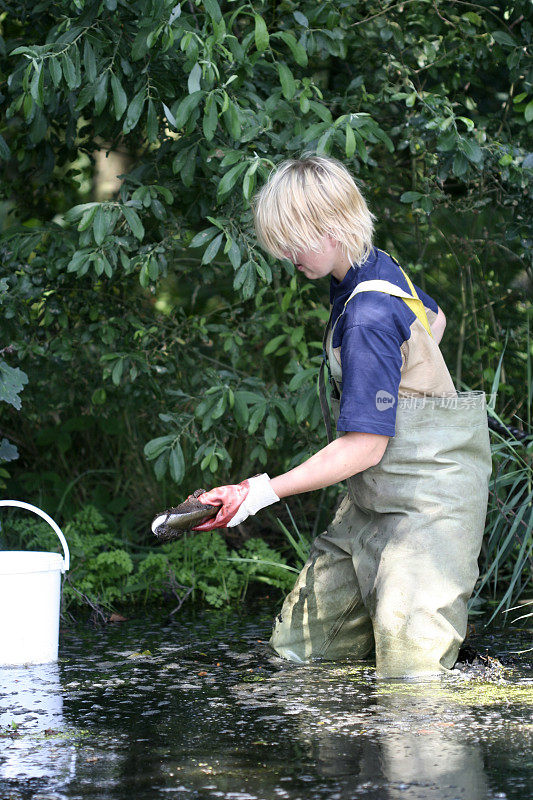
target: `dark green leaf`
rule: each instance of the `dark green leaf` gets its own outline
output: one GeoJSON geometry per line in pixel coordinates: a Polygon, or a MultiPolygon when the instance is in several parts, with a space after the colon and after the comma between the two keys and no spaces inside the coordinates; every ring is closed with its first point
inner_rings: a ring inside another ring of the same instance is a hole
{"type": "Polygon", "coordinates": [[[277,62],[277,67],[283,94],[286,99],[290,100],[294,97],[296,90],[296,83],[292,73],[285,63],[281,62],[277,62]]]}
{"type": "Polygon", "coordinates": [[[478,144],[475,141],[466,139],[459,139],[459,148],[470,161],[477,164],[481,162],[483,157],[482,151],[478,144]]]}
{"type": "Polygon", "coordinates": [[[401,194],[400,201],[403,203],[412,203],[417,201],[423,196],[422,193],[414,191],[408,191],[401,194]]]}
{"type": "Polygon", "coordinates": [[[197,248],[202,246],[212,239],[219,232],[217,228],[213,226],[202,231],[195,235],[188,247],[197,248]]]}
{"type": "Polygon", "coordinates": [[[232,167],[228,172],[226,172],[219,183],[217,190],[217,197],[222,198],[232,190],[240,176],[246,169],[248,165],[246,162],[241,162],[232,167]]]}
{"type": "Polygon", "coordinates": [[[265,425],[264,436],[265,441],[266,445],[270,448],[275,443],[278,431],[278,423],[277,419],[274,414],[270,413],[267,417],[265,425]]]}
{"type": "Polygon", "coordinates": [[[174,116],[168,107],[163,102],[163,109],[166,117],[169,123],[174,127],[176,127],[176,121],[174,116]]]}
{"type": "Polygon", "coordinates": [[[144,236],[144,228],[138,214],[133,207],[124,205],[121,210],[132,232],[137,239],[142,240],[144,236]]]}
{"type": "Polygon", "coordinates": [[[242,392],[236,391],[234,398],[233,414],[237,423],[241,428],[245,428],[249,419],[249,411],[248,406],[242,392]]]}
{"type": "Polygon", "coordinates": [[[43,106],[43,97],[44,75],[44,71],[42,68],[42,62],[36,66],[34,71],[30,86],[31,95],[38,106],[42,108],[43,106]]]}
{"type": "Polygon", "coordinates": [[[246,200],[249,200],[254,190],[255,184],[255,175],[259,162],[255,160],[248,168],[245,174],[243,182],[243,195],[246,200]]]}
{"type": "Polygon", "coordinates": [[[62,71],[68,86],[70,90],[76,88],[76,73],[74,65],[68,54],[69,53],[64,53],[61,58],[62,58],[62,71]]]}
{"type": "Polygon", "coordinates": [[[21,406],[21,400],[19,396],[25,386],[28,382],[28,376],[21,369],[11,367],[3,361],[0,360],[0,402],[5,402],[13,406],[15,409],[20,410],[21,406]]]}
{"type": "Polygon", "coordinates": [[[172,10],[169,20],[169,25],[172,25],[174,21],[180,17],[181,15],[181,6],[179,2],[178,4],[176,4],[172,10]]]}
{"type": "Polygon", "coordinates": [[[181,170],[181,178],[184,185],[190,187],[193,183],[196,167],[197,145],[187,151],[185,162],[181,170]]]}
{"type": "Polygon", "coordinates": [[[148,41],[148,37],[150,32],[145,29],[141,29],[137,34],[132,44],[131,57],[134,62],[146,56],[149,48],[148,41]]]}
{"type": "Polygon", "coordinates": [[[268,342],[264,348],[263,353],[265,356],[269,355],[279,349],[280,344],[286,340],[286,333],[277,336],[268,342]]]}
{"type": "Polygon", "coordinates": [[[256,282],[256,273],[253,262],[249,262],[250,264],[250,268],[247,272],[245,279],[242,286],[242,295],[244,300],[250,299],[253,295],[255,290],[256,282]]]}
{"type": "Polygon", "coordinates": [[[221,232],[216,238],[212,240],[206,249],[203,255],[201,263],[204,264],[210,263],[215,257],[222,243],[223,238],[223,234],[221,232]]]}
{"type": "Polygon", "coordinates": [[[214,94],[210,94],[207,99],[204,109],[203,124],[203,131],[207,141],[211,141],[213,137],[218,124],[218,117],[216,100],[214,94]]]}
{"type": "Polygon", "coordinates": [[[155,111],[155,107],[152,99],[148,99],[148,104],[147,117],[146,124],[146,128],[148,140],[152,143],[157,142],[159,128],[158,123],[157,116],[155,111]]]}
{"type": "Polygon", "coordinates": [[[127,103],[127,96],[117,76],[113,73],[111,73],[111,85],[113,97],[115,115],[115,119],[118,120],[122,117],[126,109],[127,103]]]}
{"type": "Polygon", "coordinates": [[[167,215],[165,208],[161,202],[156,198],[152,198],[151,208],[152,212],[157,219],[161,221],[165,220],[167,215]]]}
{"type": "Polygon", "coordinates": [[[123,126],[123,132],[126,134],[132,131],[137,125],[145,104],[146,94],[144,87],[136,94],[128,108],[125,120],[123,126]]]}
{"type": "Polygon", "coordinates": [[[94,96],[95,114],[98,117],[103,111],[107,102],[107,89],[109,73],[106,70],[100,77],[97,82],[94,96]]]}
{"type": "Polygon", "coordinates": [[[11,157],[11,152],[9,147],[4,138],[0,134],[0,159],[6,161],[11,157]]]}
{"type": "MultiPolygon", "coordinates": [[[[230,100],[227,110],[224,112],[223,116],[225,125],[228,132],[234,140],[239,140],[241,133],[241,125],[238,111],[233,101],[230,100]]],[[[227,165],[222,162],[224,167],[227,165]]]]}
{"type": "Polygon", "coordinates": [[[324,122],[331,124],[333,120],[331,112],[325,105],[316,101],[311,100],[309,104],[312,111],[324,122]]]}
{"type": "Polygon", "coordinates": [[[256,48],[260,52],[265,51],[269,45],[269,36],[265,20],[260,15],[256,14],[254,15],[255,23],[255,34],[254,32],[256,48]]]}
{"type": "Polygon", "coordinates": [[[189,75],[188,82],[188,86],[189,94],[192,94],[196,92],[201,90],[200,81],[202,74],[202,69],[199,63],[196,63],[192,69],[189,75]]]}
{"type": "Polygon", "coordinates": [[[96,86],[94,85],[83,86],[78,96],[78,99],[76,105],[76,110],[80,111],[88,105],[94,98],[96,86]]]}
{"type": "Polygon", "coordinates": [[[93,222],[93,233],[96,244],[101,245],[103,242],[109,230],[111,221],[110,216],[106,211],[102,205],[99,205],[96,211],[93,222]]]}
{"type": "Polygon", "coordinates": [[[95,82],[97,75],[97,66],[94,51],[87,37],[85,37],[84,45],[83,58],[87,79],[90,82],[95,82]]]}
{"type": "Polygon", "coordinates": [[[147,261],[142,266],[139,273],[139,282],[142,287],[145,288],[149,285],[150,279],[147,261]]]}
{"type": "Polygon", "coordinates": [[[266,413],[266,404],[264,403],[255,407],[251,414],[248,428],[248,432],[252,435],[255,434],[266,413]]]}
{"type": "Polygon", "coordinates": [[[217,0],[204,0],[204,5],[206,10],[209,15],[215,22],[219,22],[222,17],[221,11],[217,0]]]}
{"type": "Polygon", "coordinates": [[[7,463],[17,459],[19,456],[18,451],[16,446],[11,443],[4,436],[0,443],[0,463],[7,463]]]}
{"type": "Polygon", "coordinates": [[[198,91],[185,97],[179,104],[175,112],[175,120],[176,128],[179,129],[183,128],[188,121],[192,113],[198,105],[204,93],[202,91],[198,91]]]}
{"type": "Polygon", "coordinates": [[[439,136],[437,143],[437,149],[442,152],[448,152],[454,150],[456,146],[457,140],[457,135],[455,131],[449,131],[439,136]]]}
{"type": "Polygon", "coordinates": [[[99,203],[90,203],[80,204],[75,206],[69,209],[64,215],[64,219],[69,223],[81,218],[85,212],[89,209],[98,207],[99,203]]]}
{"type": "Polygon", "coordinates": [[[462,152],[458,152],[454,157],[453,164],[453,172],[457,177],[461,177],[467,172],[468,166],[468,160],[462,152]]]}
{"type": "Polygon", "coordinates": [[[176,442],[170,452],[169,462],[170,470],[170,475],[174,482],[178,484],[182,482],[185,474],[185,464],[182,449],[178,441],[176,442]]]}
{"type": "Polygon", "coordinates": [[[293,16],[296,21],[297,22],[304,27],[308,28],[309,26],[309,22],[307,18],[302,12],[298,11],[294,11],[293,16]]]}
{"type": "Polygon", "coordinates": [[[237,290],[241,288],[247,279],[249,275],[253,272],[253,265],[251,261],[247,261],[239,267],[235,274],[233,283],[233,287],[237,290]]]}
{"type": "Polygon", "coordinates": [[[345,152],[347,158],[352,158],[354,154],[356,149],[356,145],[355,138],[353,130],[347,122],[346,126],[345,139],[345,152]]]}
{"type": "Polygon", "coordinates": [[[295,38],[292,34],[286,31],[281,31],[278,35],[289,47],[296,62],[300,66],[307,66],[308,60],[307,54],[305,49],[295,38]]]}
{"type": "Polygon", "coordinates": [[[491,34],[494,40],[499,44],[503,46],[511,47],[515,47],[517,44],[511,35],[504,31],[492,31],[491,34]]]}
{"type": "Polygon", "coordinates": [[[241,253],[240,248],[236,242],[232,239],[231,245],[228,252],[228,255],[234,269],[234,271],[238,269],[241,263],[241,253]]]}
{"type": "Polygon", "coordinates": [[[51,57],[48,62],[50,73],[54,86],[57,88],[61,82],[62,74],[61,64],[57,58],[51,57]]]}
{"type": "Polygon", "coordinates": [[[84,212],[77,229],[81,232],[91,227],[93,221],[97,210],[99,206],[95,204],[84,212]]]}
{"type": "Polygon", "coordinates": [[[154,466],[154,470],[157,480],[161,481],[166,473],[169,459],[169,450],[167,449],[162,453],[156,461],[154,466]]]}

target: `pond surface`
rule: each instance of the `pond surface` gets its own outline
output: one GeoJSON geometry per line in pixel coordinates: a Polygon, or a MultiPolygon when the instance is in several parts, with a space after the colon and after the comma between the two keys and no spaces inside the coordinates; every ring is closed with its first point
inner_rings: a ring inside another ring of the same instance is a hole
{"type": "Polygon", "coordinates": [[[21,668],[0,668],[0,800],[122,800],[189,799],[262,800],[434,799],[529,798],[533,777],[532,746],[533,672],[530,656],[512,654],[531,646],[531,631],[511,626],[501,633],[485,629],[472,643],[508,664],[500,671],[471,667],[432,682],[376,681],[371,661],[293,665],[274,656],[267,647],[273,608],[249,614],[187,611],[170,620],[156,612],[100,629],[81,625],[61,631],[59,664],[21,668]]]}

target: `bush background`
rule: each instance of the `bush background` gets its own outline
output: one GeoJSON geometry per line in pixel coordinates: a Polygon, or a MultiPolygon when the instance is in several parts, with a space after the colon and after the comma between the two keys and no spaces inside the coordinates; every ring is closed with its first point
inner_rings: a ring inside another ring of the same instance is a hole
{"type": "MultiPolygon", "coordinates": [[[[198,486],[236,481],[267,468],[271,475],[286,470],[325,443],[315,384],[329,287],[296,279],[291,263],[277,263],[258,248],[253,233],[249,199],[277,162],[305,151],[332,154],[354,173],[377,219],[376,245],[390,252],[445,311],[449,324],[441,347],[458,388],[485,389],[491,396],[491,414],[528,432],[531,422],[532,169],[531,134],[533,107],[530,6],[528,2],[218,2],[44,0],[36,4],[3,2],[0,18],[1,123],[0,388],[0,477],[5,495],[32,501],[66,524],[81,513],[99,513],[111,537],[102,553],[115,546],[138,564],[146,558],[153,512],[176,502],[198,486]]],[[[494,439],[495,472],[482,565],[483,590],[509,603],[526,596],[531,564],[531,462],[528,449],[494,439]]],[[[308,537],[327,524],[337,489],[291,502],[299,529],[308,537]]],[[[264,516],[244,527],[237,548],[258,533],[282,551],[289,545],[277,526],[264,516]]]]}

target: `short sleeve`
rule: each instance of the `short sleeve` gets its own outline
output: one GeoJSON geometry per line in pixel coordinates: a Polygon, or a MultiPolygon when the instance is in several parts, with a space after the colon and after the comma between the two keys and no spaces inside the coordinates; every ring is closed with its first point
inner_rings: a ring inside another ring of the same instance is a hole
{"type": "Polygon", "coordinates": [[[337,430],[346,432],[357,431],[390,436],[395,435],[395,422],[402,363],[400,339],[395,333],[363,325],[353,325],[344,330],[342,339],[341,352],[342,380],[342,393],[337,430]]]}

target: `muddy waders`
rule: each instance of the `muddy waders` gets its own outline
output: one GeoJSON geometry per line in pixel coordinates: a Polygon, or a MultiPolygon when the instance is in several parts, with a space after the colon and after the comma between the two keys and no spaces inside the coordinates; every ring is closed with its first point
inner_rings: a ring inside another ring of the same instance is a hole
{"type": "MultiPolygon", "coordinates": [[[[366,657],[375,646],[377,675],[381,677],[413,677],[442,673],[453,667],[467,628],[467,604],[478,576],[478,559],[484,527],[491,462],[484,392],[467,392],[448,396],[400,396],[397,402],[396,435],[390,439],[381,462],[348,479],[348,491],[327,531],[315,539],[308,560],[276,619],[270,643],[279,655],[296,662],[318,658],[366,657]]],[[[354,293],[379,290],[404,298],[431,335],[424,308],[411,283],[412,297],[391,283],[371,281],[359,284],[354,293]]],[[[340,364],[332,350],[332,332],[328,330],[325,340],[335,397],[331,399],[334,418],[338,418],[342,378],[340,364]]]]}

